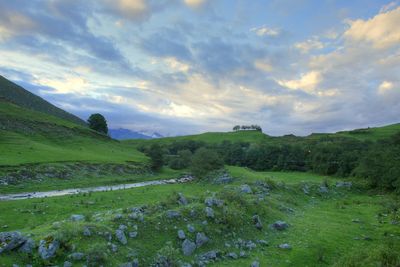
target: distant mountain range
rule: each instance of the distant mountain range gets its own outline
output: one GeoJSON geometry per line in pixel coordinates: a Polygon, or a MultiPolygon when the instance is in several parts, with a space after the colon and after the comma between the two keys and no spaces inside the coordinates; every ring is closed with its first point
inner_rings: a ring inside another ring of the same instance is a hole
{"type": "Polygon", "coordinates": [[[160,138],[165,137],[160,134],[156,132],[150,134],[134,131],[127,129],[120,128],[118,129],[109,129],[109,135],[114,139],[120,140],[135,139],[147,139],[160,138]]]}

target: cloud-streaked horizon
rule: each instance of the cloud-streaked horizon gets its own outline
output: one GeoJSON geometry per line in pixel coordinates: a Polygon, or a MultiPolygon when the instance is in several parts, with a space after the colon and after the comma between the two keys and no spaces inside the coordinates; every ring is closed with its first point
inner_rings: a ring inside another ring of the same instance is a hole
{"type": "Polygon", "coordinates": [[[62,108],[85,119],[92,113],[99,112],[105,115],[111,127],[161,132],[166,135],[177,135],[213,131],[227,131],[237,124],[259,124],[267,134],[278,135],[293,133],[299,135],[397,123],[400,119],[400,1],[386,1],[358,0],[350,2],[305,0],[298,1],[274,0],[245,1],[241,0],[100,0],[76,1],[60,0],[0,1],[0,74],[62,108]]]}

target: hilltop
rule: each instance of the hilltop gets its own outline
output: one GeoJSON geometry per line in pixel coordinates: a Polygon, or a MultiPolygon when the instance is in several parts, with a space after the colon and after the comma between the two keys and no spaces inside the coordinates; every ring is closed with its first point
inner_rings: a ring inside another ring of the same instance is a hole
{"type": "Polygon", "coordinates": [[[60,118],[80,125],[85,126],[86,124],[83,120],[74,115],[67,112],[57,107],[38,96],[30,92],[18,85],[8,80],[0,75],[0,97],[21,107],[22,107],[40,112],[60,118]]]}

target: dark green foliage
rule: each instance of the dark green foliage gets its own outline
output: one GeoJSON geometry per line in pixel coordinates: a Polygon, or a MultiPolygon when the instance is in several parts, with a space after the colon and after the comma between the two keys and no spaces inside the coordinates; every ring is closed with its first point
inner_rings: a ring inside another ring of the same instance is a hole
{"type": "Polygon", "coordinates": [[[194,154],[192,158],[192,164],[191,169],[194,175],[195,175],[199,177],[203,177],[208,173],[211,171],[219,169],[224,166],[222,165],[224,164],[222,158],[213,150],[208,149],[204,148],[199,148],[194,154]]]}
{"type": "Polygon", "coordinates": [[[178,170],[188,168],[191,164],[192,157],[192,153],[190,150],[186,149],[184,150],[182,150],[178,151],[178,155],[174,156],[169,162],[169,167],[173,169],[178,170]]]}
{"type": "Polygon", "coordinates": [[[379,142],[373,145],[361,160],[359,166],[355,170],[355,174],[360,177],[368,179],[372,187],[378,187],[386,189],[400,191],[400,133],[388,140],[379,142]]]}
{"type": "Polygon", "coordinates": [[[153,144],[149,149],[146,154],[150,157],[151,161],[151,168],[156,171],[161,169],[164,163],[164,155],[163,148],[158,144],[153,144]]]}
{"type": "Polygon", "coordinates": [[[94,130],[101,133],[106,134],[108,133],[108,128],[106,119],[101,114],[97,113],[91,115],[88,120],[89,127],[94,130]]]}

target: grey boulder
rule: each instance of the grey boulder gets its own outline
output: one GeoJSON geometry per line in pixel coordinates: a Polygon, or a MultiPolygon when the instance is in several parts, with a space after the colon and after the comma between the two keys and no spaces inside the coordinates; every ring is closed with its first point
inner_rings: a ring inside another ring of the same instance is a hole
{"type": "Polygon", "coordinates": [[[42,259],[46,260],[55,256],[58,249],[60,245],[59,241],[57,240],[48,241],[44,240],[40,240],[39,245],[38,252],[42,259]]]}
{"type": "Polygon", "coordinates": [[[185,239],[183,243],[182,244],[182,251],[185,256],[190,256],[194,252],[196,248],[196,244],[188,239],[185,239]]]}

